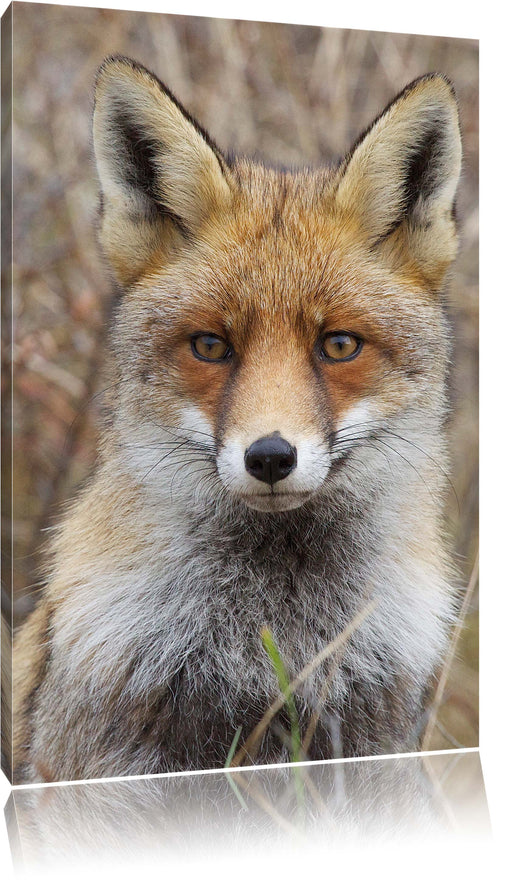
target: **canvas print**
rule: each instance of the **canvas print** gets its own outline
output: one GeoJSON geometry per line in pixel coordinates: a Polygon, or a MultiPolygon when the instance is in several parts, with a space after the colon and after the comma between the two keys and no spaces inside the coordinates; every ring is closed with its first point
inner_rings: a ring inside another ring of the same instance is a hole
{"type": "Polygon", "coordinates": [[[4,767],[15,783],[50,782],[390,754],[477,745],[477,45],[473,41],[41,5],[13,4],[4,17],[3,40],[11,38],[12,68],[3,69],[5,139],[12,148],[12,188],[3,174],[3,199],[13,218],[3,231],[4,273],[3,623],[4,767]]]}

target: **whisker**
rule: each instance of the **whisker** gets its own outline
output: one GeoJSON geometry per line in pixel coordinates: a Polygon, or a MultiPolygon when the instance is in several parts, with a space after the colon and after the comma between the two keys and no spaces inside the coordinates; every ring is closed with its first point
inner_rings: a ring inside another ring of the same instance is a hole
{"type": "Polygon", "coordinates": [[[174,451],[167,451],[162,458],[159,459],[144,475],[142,480],[144,481],[159,465],[171,456],[174,451]]]}
{"type": "Polygon", "coordinates": [[[375,439],[376,442],[383,445],[399,457],[412,468],[415,473],[422,482],[434,502],[435,502],[435,497],[430,487],[421,474],[411,462],[402,453],[398,451],[390,445],[382,441],[382,439],[375,439]]]}
{"type": "Polygon", "coordinates": [[[212,450],[216,450],[215,440],[213,436],[202,431],[193,429],[188,430],[180,429],[176,427],[168,427],[160,424],[147,414],[147,420],[167,434],[176,437],[185,438],[191,443],[203,447],[207,447],[212,450]],[[196,434],[204,436],[210,440],[211,444],[208,445],[204,442],[200,441],[196,441],[190,437],[190,433],[196,434]]]}
{"type": "MultiPolygon", "coordinates": [[[[394,438],[416,449],[428,459],[440,472],[446,480],[455,499],[457,505],[459,516],[461,511],[460,503],[457,492],[449,474],[433,456],[414,441],[381,425],[381,421],[373,420],[351,425],[338,432],[333,434],[333,440],[331,443],[331,450],[335,453],[344,450],[344,444],[366,438],[368,436],[352,435],[347,435],[350,431],[356,428],[369,428],[372,435],[369,437],[384,444],[386,443],[378,437],[381,434],[394,438]],[[376,431],[372,428],[375,423],[378,427],[378,434],[372,434],[376,431]]],[[[402,456],[398,451],[391,447],[391,448],[397,455],[402,456]]],[[[404,457],[411,467],[414,468],[413,464],[404,457]]],[[[421,477],[420,473],[416,473],[421,477]]]]}
{"type": "Polygon", "coordinates": [[[439,470],[443,476],[448,482],[456,500],[459,514],[461,513],[460,504],[456,490],[452,481],[449,475],[437,461],[434,457],[418,445],[410,440],[390,430],[384,429],[386,434],[396,438],[415,448],[431,461],[439,470]]]}

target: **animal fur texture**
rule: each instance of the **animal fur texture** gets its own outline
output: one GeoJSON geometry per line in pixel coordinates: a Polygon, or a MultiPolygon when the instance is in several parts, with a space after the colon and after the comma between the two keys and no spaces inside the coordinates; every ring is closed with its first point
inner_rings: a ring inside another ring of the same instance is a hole
{"type": "MultiPolygon", "coordinates": [[[[54,544],[52,569],[40,603],[18,634],[15,652],[15,781],[71,780],[224,766],[238,727],[241,746],[279,692],[275,670],[261,643],[261,627],[269,627],[291,680],[372,601],[373,606],[337,657],[325,660],[298,689],[295,696],[302,736],[316,710],[321,714],[306,756],[312,759],[405,751],[418,748],[429,687],[445,651],[455,600],[442,516],[448,466],[444,430],[447,413],[446,379],[451,337],[441,291],[457,246],[453,206],[462,157],[454,91],[444,76],[430,73],[410,84],[367,129],[343,162],[328,168],[283,172],[243,158],[227,158],[159,80],[131,59],[107,58],[98,74],[94,118],[94,143],[101,188],[101,242],[122,292],[112,327],[109,409],[95,475],[70,508],[54,544]]],[[[249,760],[265,763],[287,760],[290,725],[285,708],[275,718],[249,760]]]]}

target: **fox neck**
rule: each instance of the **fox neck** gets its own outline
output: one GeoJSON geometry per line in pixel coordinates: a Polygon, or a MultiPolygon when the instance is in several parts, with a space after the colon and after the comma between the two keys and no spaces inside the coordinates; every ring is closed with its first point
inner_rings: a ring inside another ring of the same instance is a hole
{"type": "Polygon", "coordinates": [[[181,523],[179,534],[182,545],[181,554],[204,562],[207,567],[216,570],[220,578],[229,574],[230,594],[245,594],[244,586],[249,582],[248,592],[262,594],[262,604],[270,582],[273,586],[271,596],[276,599],[280,594],[287,597],[294,585],[299,592],[302,581],[328,583],[331,575],[339,594],[348,593],[353,577],[357,583],[364,579],[364,572],[376,559],[382,546],[379,527],[360,509],[349,514],[348,508],[317,499],[291,511],[270,514],[251,510],[241,503],[220,504],[214,512],[201,513],[190,509],[181,523]]]}

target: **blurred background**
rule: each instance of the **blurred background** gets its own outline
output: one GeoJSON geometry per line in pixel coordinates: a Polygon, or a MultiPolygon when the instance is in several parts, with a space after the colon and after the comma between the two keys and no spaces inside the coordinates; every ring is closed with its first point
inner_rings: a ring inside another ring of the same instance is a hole
{"type": "MultiPolygon", "coordinates": [[[[13,338],[10,342],[10,306],[4,303],[3,406],[10,409],[10,367],[13,363],[13,412],[12,519],[7,491],[3,498],[2,548],[12,574],[14,626],[20,625],[37,600],[46,530],[58,521],[61,507],[93,470],[101,404],[101,372],[108,329],[111,294],[109,274],[96,240],[97,180],[91,144],[91,120],[95,72],[105,56],[116,52],[134,57],[156,73],[209,132],[222,149],[243,152],[277,164],[312,165],[339,158],[382,108],[412,79],[433,69],[447,74],[455,85],[460,107],[465,161],[458,199],[461,243],[449,293],[454,328],[453,411],[450,427],[453,490],[447,500],[447,530],[453,539],[462,588],[467,587],[464,622],[451,663],[444,673],[435,726],[429,731],[429,749],[478,745],[478,598],[477,593],[478,459],[478,43],[469,40],[44,5],[16,3],[13,12],[13,338]]],[[[10,464],[5,460],[2,488],[10,486],[10,464]]]]}

